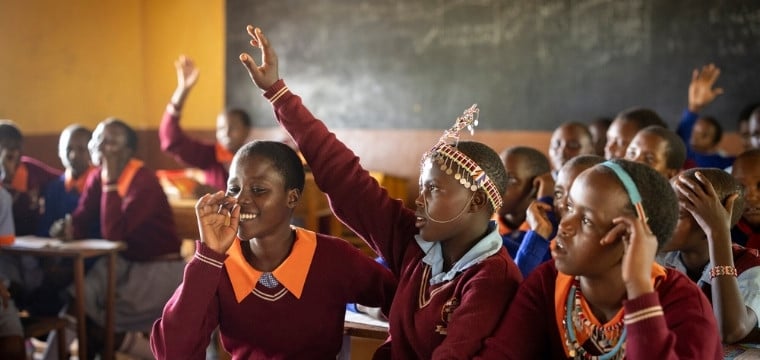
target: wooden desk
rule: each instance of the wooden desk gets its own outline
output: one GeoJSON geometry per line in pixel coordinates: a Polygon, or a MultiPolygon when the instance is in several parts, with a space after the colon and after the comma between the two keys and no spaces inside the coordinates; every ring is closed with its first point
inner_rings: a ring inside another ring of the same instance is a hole
{"type": "Polygon", "coordinates": [[[338,359],[342,360],[365,359],[370,358],[375,351],[388,337],[388,323],[377,320],[365,314],[354,313],[350,311],[346,311],[344,323],[344,331],[343,344],[338,359]]]}
{"type": "Polygon", "coordinates": [[[84,259],[92,257],[108,255],[107,295],[105,327],[106,333],[105,346],[103,358],[107,360],[114,359],[114,317],[115,289],[115,267],[117,253],[127,247],[124,243],[98,239],[94,240],[84,240],[61,243],[57,243],[52,239],[33,237],[17,237],[15,244],[0,247],[0,251],[8,254],[44,257],[69,257],[74,259],[74,280],[76,301],[75,306],[77,317],[77,330],[79,346],[79,359],[87,359],[87,337],[84,302],[84,285],[85,281],[84,266],[84,259]]]}

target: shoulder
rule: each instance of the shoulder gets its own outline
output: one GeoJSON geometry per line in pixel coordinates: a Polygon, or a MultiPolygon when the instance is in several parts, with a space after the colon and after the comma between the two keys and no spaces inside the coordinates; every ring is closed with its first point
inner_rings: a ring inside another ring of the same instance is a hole
{"type": "Polygon", "coordinates": [[[712,314],[712,308],[709,302],[700,288],[684,274],[677,270],[670,268],[666,268],[666,279],[662,281],[655,290],[658,294],[661,304],[668,314],[668,308],[681,312],[684,306],[695,307],[692,309],[699,312],[712,314]]]}
{"type": "Polygon", "coordinates": [[[465,270],[462,275],[473,281],[492,283],[512,284],[516,285],[522,281],[522,276],[518,268],[514,262],[509,256],[504,247],[501,247],[498,252],[484,259],[477,264],[465,270]]]}

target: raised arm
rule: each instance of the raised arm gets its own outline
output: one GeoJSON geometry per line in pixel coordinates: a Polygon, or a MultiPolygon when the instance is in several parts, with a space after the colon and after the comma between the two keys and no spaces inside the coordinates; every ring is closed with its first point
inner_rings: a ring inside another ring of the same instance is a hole
{"type": "Polygon", "coordinates": [[[398,275],[404,251],[417,232],[414,225],[415,217],[412,211],[404,208],[403,202],[389,198],[387,193],[367,171],[360,165],[358,157],[303,106],[299,97],[291,93],[283,81],[279,79],[277,57],[269,42],[260,29],[248,26],[247,30],[251,38],[251,45],[262,50],[261,64],[257,64],[250,55],[244,53],[240,55],[240,60],[247,69],[254,84],[265,92],[264,96],[273,103],[278,121],[292,136],[311,168],[316,182],[320,189],[328,195],[333,211],[345,224],[366,241],[379,254],[388,262],[389,268],[398,275]]]}
{"type": "Polygon", "coordinates": [[[692,130],[698,118],[698,113],[723,93],[723,88],[713,88],[720,74],[720,69],[713,64],[702,66],[702,70],[696,69],[693,70],[692,77],[688,90],[688,106],[684,113],[677,129],[678,134],[688,147],[692,130]]]}

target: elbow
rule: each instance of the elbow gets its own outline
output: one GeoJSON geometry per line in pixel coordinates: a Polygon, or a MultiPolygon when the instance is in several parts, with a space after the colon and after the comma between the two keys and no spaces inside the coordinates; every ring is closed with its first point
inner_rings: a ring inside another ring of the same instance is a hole
{"type": "Polygon", "coordinates": [[[741,342],[743,339],[749,335],[751,329],[748,329],[746,326],[740,325],[732,328],[726,328],[722,329],[720,334],[721,340],[724,344],[733,344],[741,342]]]}

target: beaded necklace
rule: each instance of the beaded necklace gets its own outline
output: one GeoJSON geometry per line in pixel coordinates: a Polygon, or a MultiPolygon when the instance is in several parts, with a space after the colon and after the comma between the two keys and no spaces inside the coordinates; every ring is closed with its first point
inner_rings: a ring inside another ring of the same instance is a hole
{"type": "Polygon", "coordinates": [[[562,323],[565,331],[565,344],[568,354],[575,359],[609,360],[625,358],[625,353],[624,347],[627,333],[622,319],[617,323],[607,326],[598,326],[589,320],[583,311],[582,302],[582,294],[578,278],[576,277],[569,291],[565,308],[565,318],[562,323]],[[578,340],[575,333],[576,327],[588,335],[592,343],[601,355],[593,355],[588,352],[578,340]]]}

